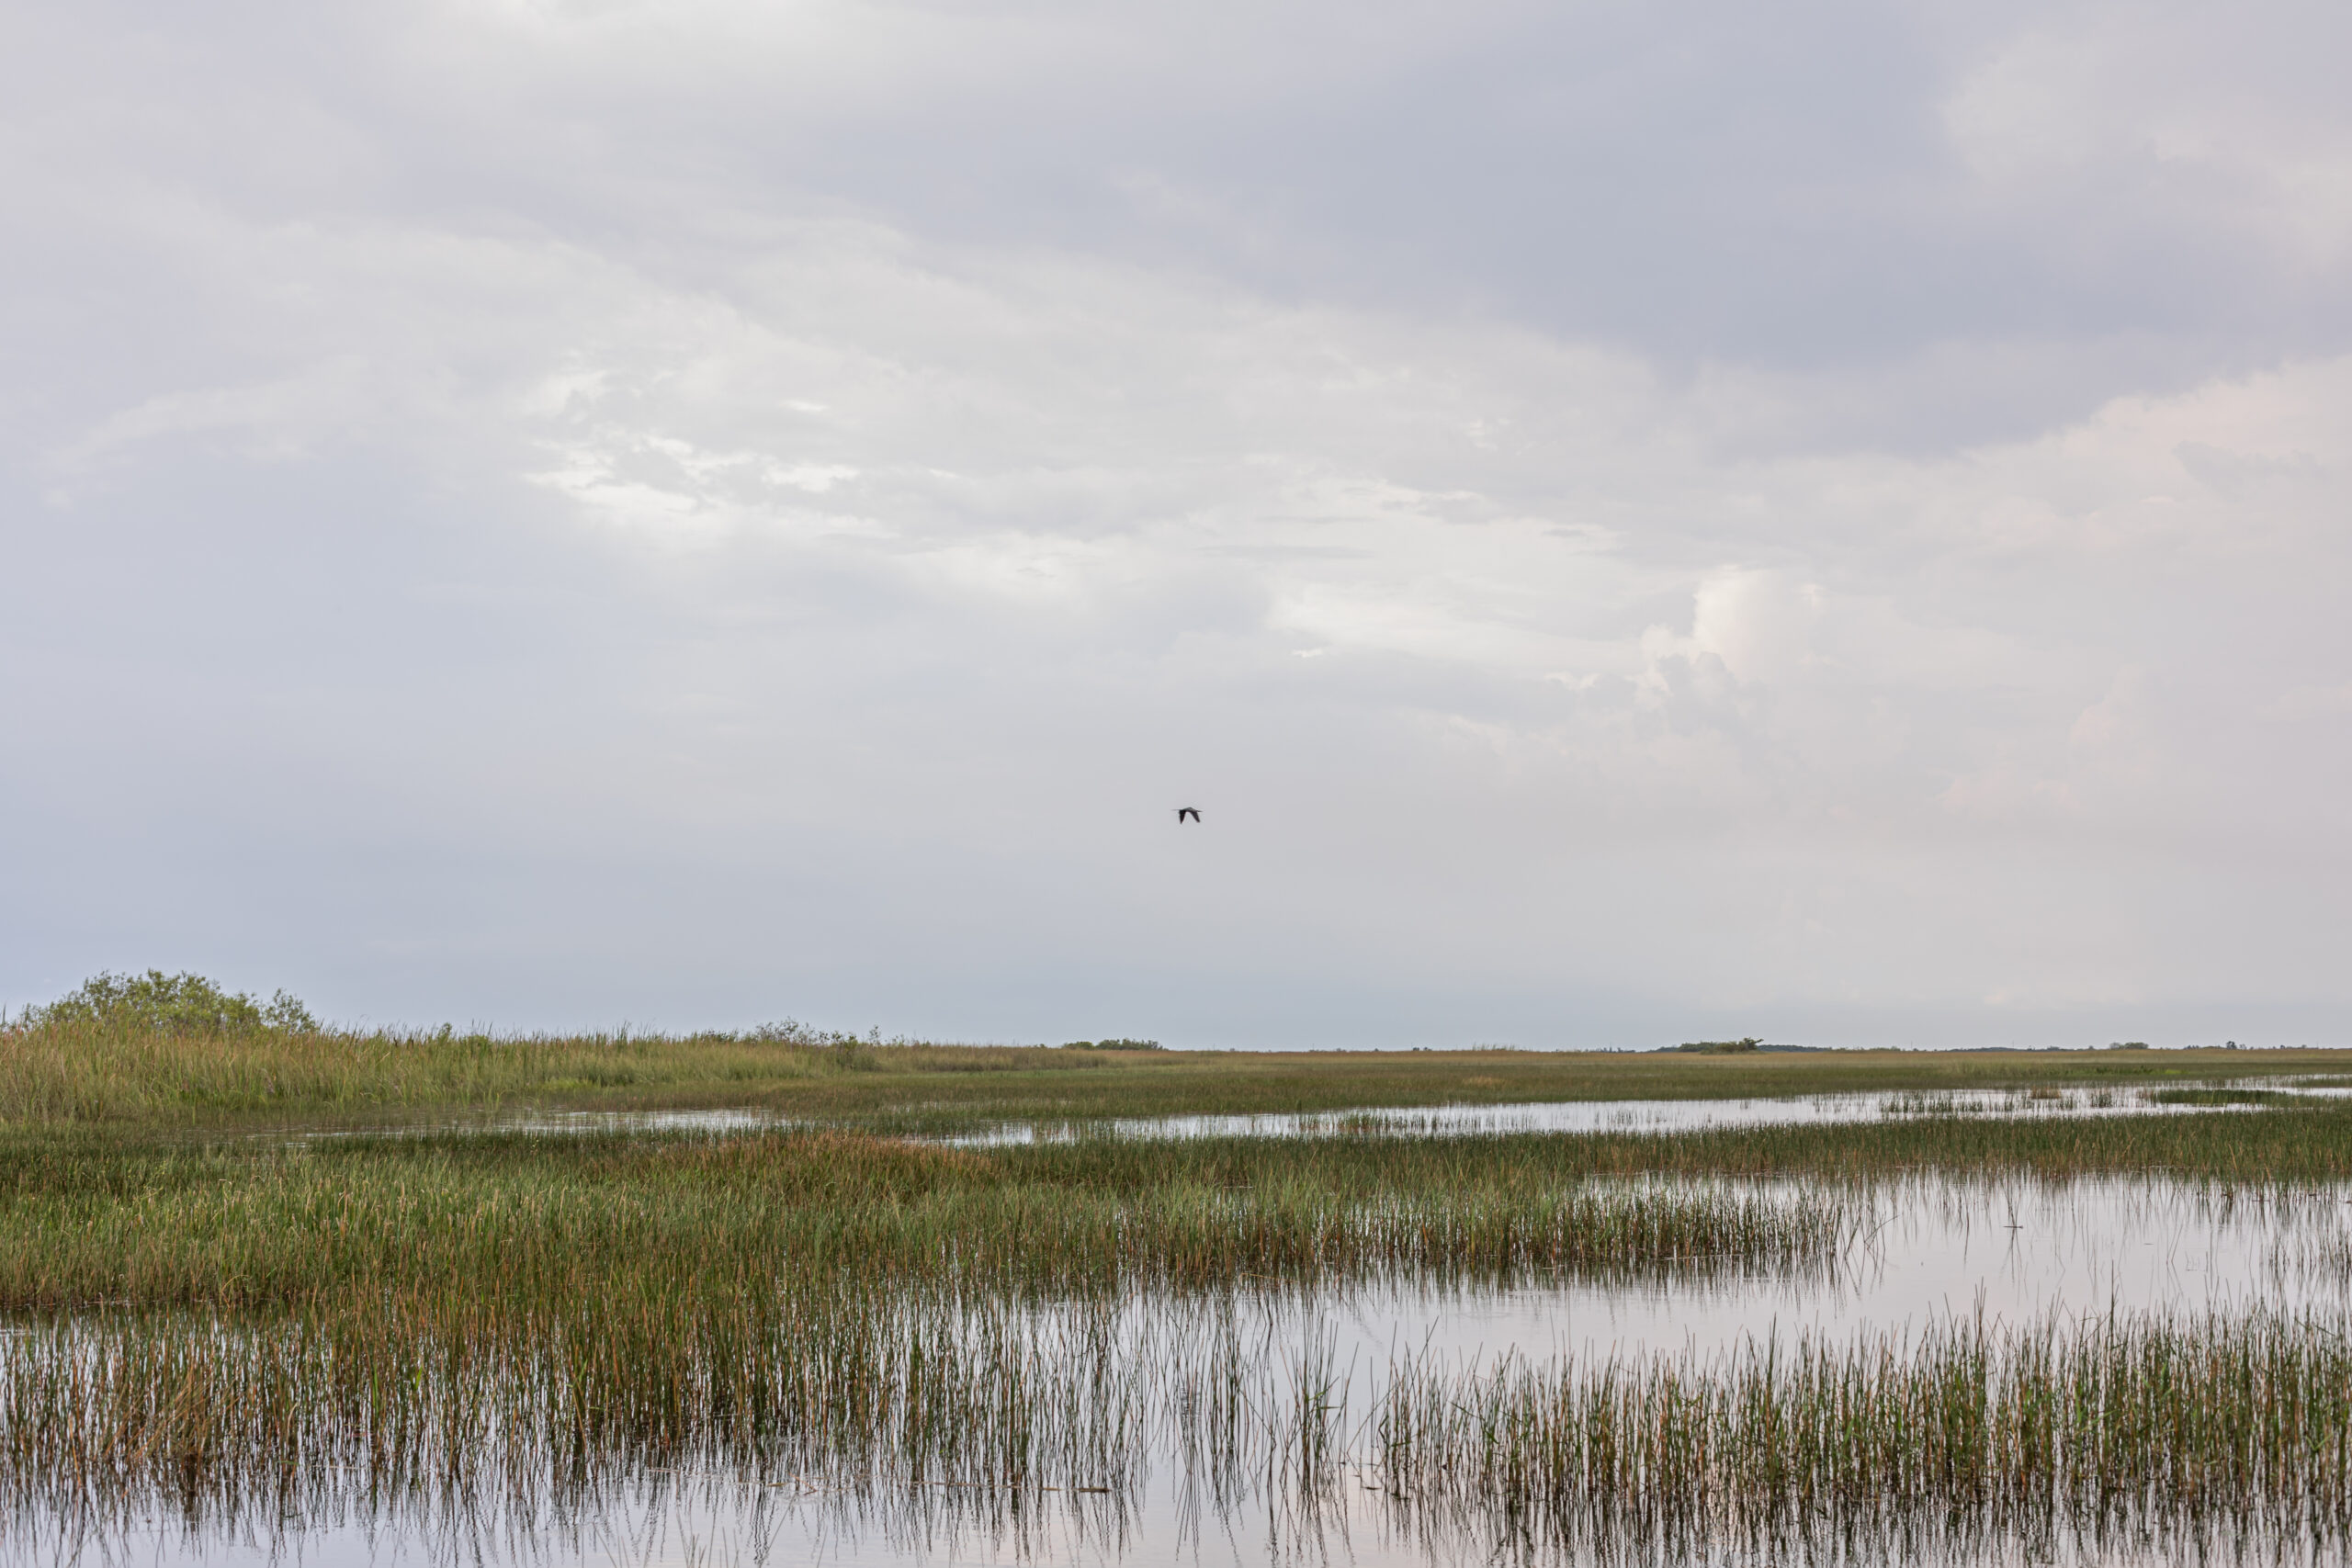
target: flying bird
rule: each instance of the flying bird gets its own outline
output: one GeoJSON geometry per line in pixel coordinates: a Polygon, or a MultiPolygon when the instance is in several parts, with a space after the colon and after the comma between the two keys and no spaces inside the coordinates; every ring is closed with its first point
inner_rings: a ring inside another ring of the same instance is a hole
{"type": "Polygon", "coordinates": [[[1188,818],[1196,823],[1201,822],[1201,815],[1198,808],[1189,807],[1176,808],[1180,825],[1188,818]]]}

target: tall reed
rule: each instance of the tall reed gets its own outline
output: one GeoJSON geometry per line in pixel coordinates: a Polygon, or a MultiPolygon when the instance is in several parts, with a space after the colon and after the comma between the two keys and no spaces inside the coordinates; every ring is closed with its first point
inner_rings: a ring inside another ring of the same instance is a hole
{"type": "Polygon", "coordinates": [[[457,1289],[528,1306],[637,1289],[701,1299],[782,1280],[1056,1292],[1329,1284],[1377,1278],[1496,1282],[1562,1273],[1598,1280],[1764,1272],[1782,1276],[1827,1269],[1858,1223],[1859,1206],[1819,1195],[1695,1183],[1598,1183],[1559,1179],[1532,1145],[1473,1141],[1401,1159],[1341,1145],[1298,1145],[1271,1165],[1216,1147],[956,1151],[840,1133],[738,1137],[465,1140],[152,1149],[136,1158],[105,1148],[0,1158],[0,1306],[21,1309],[120,1304],[266,1309],[409,1289],[457,1289]]]}
{"type": "Polygon", "coordinates": [[[198,1519],[297,1510],[356,1494],[443,1506],[526,1505],[550,1488],[575,1492],[649,1469],[715,1466],[753,1481],[785,1476],[874,1490],[950,1483],[990,1488],[1130,1485],[1164,1415],[1230,1460],[1266,1433],[1239,1416],[1261,1381],[1209,1376],[1171,1382],[1170,1369],[1248,1368],[1227,1316],[1213,1314],[1125,1319],[1114,1307],[1037,1313],[925,1296],[811,1291],[739,1297],[725,1308],[642,1297],[522,1317],[454,1295],[416,1296],[270,1321],[146,1315],[47,1323],[0,1340],[0,1495],[54,1515],[105,1518],[164,1506],[198,1519]]]}
{"type": "Polygon", "coordinates": [[[891,1098],[890,1084],[948,1076],[1045,1074],[1054,1079],[1116,1068],[1135,1058],[1126,1054],[860,1040],[797,1028],[679,1037],[656,1034],[503,1035],[454,1031],[262,1030],[231,1034],[180,1033],[99,1020],[0,1026],[0,1125],[107,1122],[183,1123],[279,1114],[310,1118],[362,1112],[481,1110],[515,1102],[740,1103],[756,1091],[820,1103],[846,1089],[854,1100],[891,1098]]]}
{"type": "Polygon", "coordinates": [[[2116,1536],[2196,1540],[2231,1535],[2335,1561],[2352,1541],[2352,1319],[2132,1315],[2007,1327],[1971,1319],[1851,1342],[1761,1343],[1720,1354],[1466,1369],[1408,1362],[1362,1404],[1311,1325],[1208,1304],[1024,1310],[924,1297],[816,1292],[695,1314],[643,1301],[522,1323],[451,1297],[261,1322],[143,1315],[51,1324],[0,1341],[0,1515],[106,1530],[157,1512],[213,1529],[256,1518],[281,1529],[351,1508],[530,1517],[552,1495],[582,1502],[651,1472],[707,1472],[738,1487],[782,1482],[919,1511],[933,1487],[1001,1510],[1052,1489],[1132,1497],[1158,1465],[1227,1497],[1258,1487],[1310,1514],[1371,1482],[1408,1530],[1515,1554],[1660,1562],[1742,1552],[1774,1561],[1815,1557],[2044,1552],[2116,1536]]]}
{"type": "Polygon", "coordinates": [[[1971,1318],[1850,1341],[1750,1342],[1724,1353],[1534,1365],[1515,1359],[1481,1373],[1426,1363],[1403,1367],[1379,1404],[1377,1469],[1387,1487],[1422,1512],[1469,1511],[1557,1546],[1590,1552],[1600,1542],[1646,1541],[1670,1552],[1698,1542],[1792,1541],[1825,1533],[1917,1529],[2020,1539],[2215,1518],[2283,1540],[2345,1544],[2352,1531],[2352,1348],[2343,1315],[2235,1317],[2118,1315],[2006,1328],[1971,1318]]]}

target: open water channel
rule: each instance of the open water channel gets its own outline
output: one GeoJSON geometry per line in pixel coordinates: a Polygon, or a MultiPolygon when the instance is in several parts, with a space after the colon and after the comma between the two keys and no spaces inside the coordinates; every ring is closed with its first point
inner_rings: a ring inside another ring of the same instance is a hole
{"type": "MultiPolygon", "coordinates": [[[[2352,1096],[2352,1086],[2330,1078],[2267,1085],[2246,1093],[2247,1103],[2180,1099],[2199,1088],[2051,1088],[2030,1090],[1901,1090],[1732,1099],[1629,1100],[1370,1108],[1333,1111],[1095,1119],[1080,1122],[1022,1121],[943,1135],[941,1141],[973,1146],[1108,1137],[1159,1139],[1560,1133],[1656,1134],[1751,1127],[1823,1125],[1936,1116],[2119,1117],[2239,1112],[2264,1103],[2342,1100],[2352,1096]]],[[[458,1122],[413,1123],[366,1132],[528,1132],[550,1134],[623,1131],[755,1132],[790,1129],[812,1123],[759,1108],[650,1111],[521,1112],[458,1122]]]]}

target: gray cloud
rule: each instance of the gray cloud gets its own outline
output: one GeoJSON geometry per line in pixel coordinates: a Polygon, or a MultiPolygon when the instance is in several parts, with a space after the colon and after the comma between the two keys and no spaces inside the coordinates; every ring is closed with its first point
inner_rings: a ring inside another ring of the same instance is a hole
{"type": "Polygon", "coordinates": [[[2035,1041],[2338,1031],[2342,770],[2352,676],[2342,625],[2352,129],[2315,65],[2344,24],[2319,9],[1655,8],[797,9],[710,6],[223,12],[197,24],[98,7],[31,18],[10,62],[0,495],[12,609],[0,628],[0,850],[12,868],[0,996],[38,1000],[102,965],[190,964],[369,1018],[701,1024],[773,1015],[1026,1039],[1134,1031],[1192,1043],[1644,1043],[1721,1026],[1832,1039],[2035,1041]],[[1173,832],[1177,799],[1210,808],[1207,831],[1173,832]]]}

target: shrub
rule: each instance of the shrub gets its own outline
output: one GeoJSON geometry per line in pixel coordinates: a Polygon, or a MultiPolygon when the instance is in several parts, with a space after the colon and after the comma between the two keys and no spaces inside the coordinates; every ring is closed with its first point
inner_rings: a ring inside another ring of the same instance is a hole
{"type": "Polygon", "coordinates": [[[190,972],[171,976],[153,968],[141,976],[98,975],[57,1001],[31,1010],[28,1021],[36,1026],[82,1026],[183,1036],[214,1036],[262,1032],[316,1032],[322,1026],[302,1002],[281,988],[265,1004],[243,993],[229,993],[207,977],[190,972]]]}

